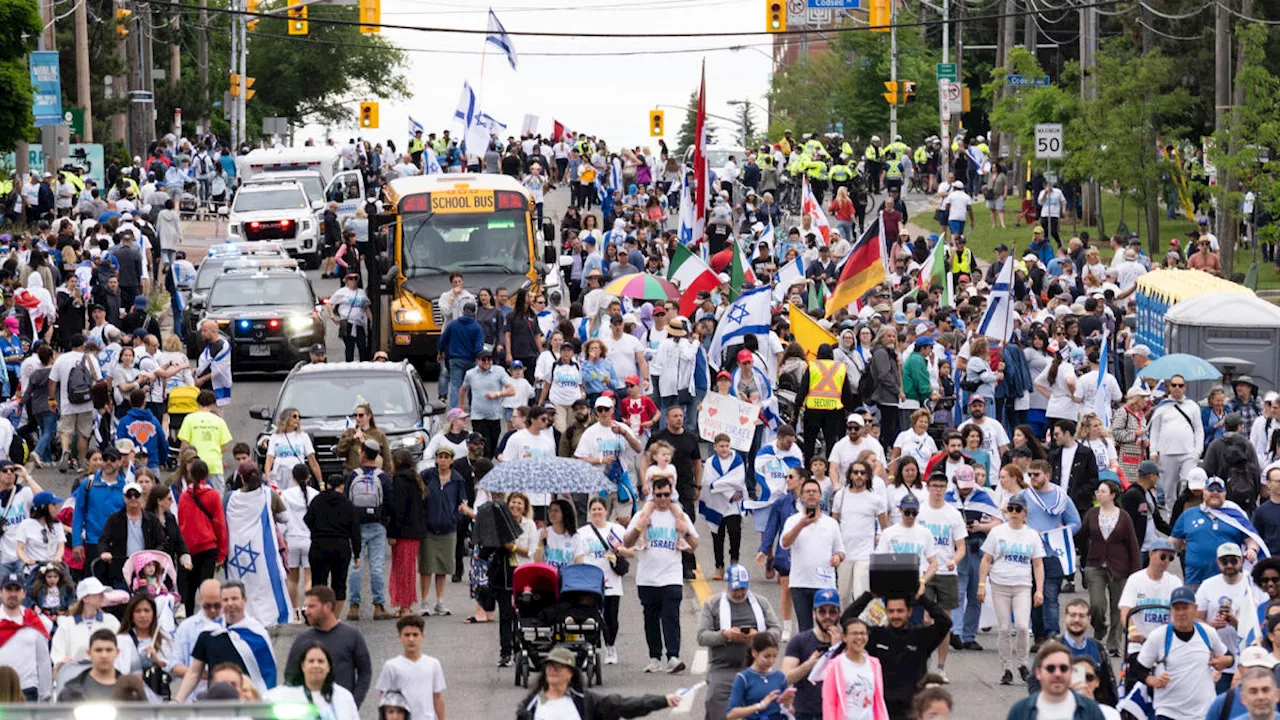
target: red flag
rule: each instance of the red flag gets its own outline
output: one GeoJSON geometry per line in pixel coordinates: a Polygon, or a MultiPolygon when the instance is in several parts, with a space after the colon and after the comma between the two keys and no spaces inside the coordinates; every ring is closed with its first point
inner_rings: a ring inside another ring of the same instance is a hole
{"type": "Polygon", "coordinates": [[[707,199],[707,187],[709,180],[705,151],[706,131],[705,59],[704,59],[699,92],[695,128],[695,141],[693,159],[695,216],[694,220],[693,243],[703,242],[705,235],[707,199]]]}
{"type": "Polygon", "coordinates": [[[553,119],[553,141],[558,142],[563,139],[568,129],[559,121],[553,119]]]}

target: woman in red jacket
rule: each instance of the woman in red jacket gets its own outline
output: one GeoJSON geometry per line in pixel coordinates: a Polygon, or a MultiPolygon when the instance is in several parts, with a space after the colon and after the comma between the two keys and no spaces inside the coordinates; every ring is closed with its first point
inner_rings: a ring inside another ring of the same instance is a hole
{"type": "Polygon", "coordinates": [[[229,540],[221,496],[208,482],[209,468],[203,460],[195,459],[188,467],[190,484],[181,494],[178,507],[178,526],[191,558],[192,568],[187,574],[187,585],[182,591],[188,616],[195,614],[199,586],[203,581],[214,577],[215,569],[224,563],[228,554],[229,540]]]}

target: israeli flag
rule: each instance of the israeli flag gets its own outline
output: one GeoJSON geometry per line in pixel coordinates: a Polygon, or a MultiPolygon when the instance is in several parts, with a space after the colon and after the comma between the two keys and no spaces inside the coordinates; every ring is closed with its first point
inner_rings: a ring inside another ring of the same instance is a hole
{"type": "Polygon", "coordinates": [[[780,303],[784,302],[788,291],[794,282],[804,279],[805,275],[804,263],[801,256],[797,255],[796,259],[780,267],[775,277],[775,283],[773,291],[774,302],[780,303]]]}
{"type": "Polygon", "coordinates": [[[1110,395],[1105,390],[1105,381],[1108,376],[1108,348],[1110,344],[1109,333],[1105,328],[1102,336],[1096,387],[1092,411],[1097,415],[1105,428],[1109,429],[1112,415],[1110,399],[1110,395]]]}
{"type": "Polygon", "coordinates": [[[1268,545],[1262,538],[1247,515],[1238,504],[1228,500],[1219,508],[1213,508],[1206,505],[1202,506],[1202,510],[1211,517],[1232,527],[1254,541],[1258,547],[1258,555],[1265,558],[1270,556],[1268,545]]]}
{"type": "Polygon", "coordinates": [[[744,335],[749,334],[765,337],[769,336],[772,307],[772,287],[762,286],[745,292],[729,306],[717,328],[707,352],[709,360],[714,367],[719,367],[725,348],[739,342],[744,335]]]}
{"type": "Polygon", "coordinates": [[[1064,575],[1069,577],[1076,572],[1076,551],[1073,536],[1069,527],[1060,527],[1053,530],[1041,533],[1044,540],[1047,555],[1051,557],[1057,557],[1061,565],[1064,575]]]}
{"type": "Polygon", "coordinates": [[[517,55],[511,37],[506,31],[494,12],[490,8],[488,16],[488,33],[486,37],[486,43],[495,45],[505,54],[513,70],[517,70],[517,55]]]}
{"type": "Polygon", "coordinates": [[[785,499],[787,495],[786,476],[790,470],[803,466],[803,458],[799,450],[798,444],[793,444],[790,451],[783,451],[773,442],[762,447],[756,456],[754,471],[759,493],[759,500],[744,500],[742,506],[748,510],[759,510],[785,499]]]}
{"type": "Polygon", "coordinates": [[[262,627],[288,623],[292,612],[292,604],[285,588],[286,572],[276,544],[276,527],[274,517],[270,510],[271,489],[264,486],[255,491],[239,491],[228,494],[224,502],[226,522],[231,544],[225,566],[226,577],[244,583],[247,597],[246,608],[247,617],[255,619],[262,627]]]}
{"type": "Polygon", "coordinates": [[[423,125],[417,121],[412,116],[408,116],[408,133],[411,137],[418,132],[423,132],[425,129],[423,125]]]}
{"type": "Polygon", "coordinates": [[[696,220],[690,186],[689,186],[687,173],[681,172],[684,179],[681,184],[679,210],[679,227],[678,236],[680,244],[687,245],[692,244],[694,237],[694,227],[696,220]]]}
{"type": "Polygon", "coordinates": [[[1013,260],[1015,254],[1011,254],[1000,271],[992,288],[988,308],[982,319],[978,329],[980,333],[993,340],[1003,343],[1008,340],[1014,329],[1014,313],[1012,308],[1013,260]]]}
{"type": "Polygon", "coordinates": [[[704,483],[709,491],[702,494],[699,503],[699,512],[704,518],[712,532],[718,532],[725,515],[736,514],[734,510],[741,511],[741,498],[747,495],[745,480],[745,464],[740,453],[734,452],[729,460],[724,460],[718,455],[713,455],[710,461],[704,464],[704,483]],[[735,495],[739,495],[739,501],[732,500],[735,495]]]}

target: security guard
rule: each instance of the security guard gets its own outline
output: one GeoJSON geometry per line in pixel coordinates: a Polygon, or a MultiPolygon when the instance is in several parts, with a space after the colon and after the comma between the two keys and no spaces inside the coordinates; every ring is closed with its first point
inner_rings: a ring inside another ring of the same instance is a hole
{"type": "Polygon", "coordinates": [[[824,454],[829,454],[837,441],[841,438],[847,410],[856,406],[854,390],[849,381],[846,365],[834,359],[834,352],[831,344],[823,343],[817,348],[815,360],[809,362],[804,374],[800,379],[800,388],[795,401],[797,408],[803,408],[806,432],[802,444],[802,451],[805,457],[813,457],[815,443],[820,433],[823,439],[824,454]]]}
{"type": "Polygon", "coordinates": [[[825,154],[825,149],[820,141],[812,134],[806,133],[804,136],[804,152],[815,158],[825,154]]]}
{"type": "Polygon", "coordinates": [[[976,266],[973,252],[966,247],[966,239],[964,235],[956,234],[953,247],[947,254],[947,266],[955,281],[962,274],[971,276],[976,266]]]}
{"type": "Polygon", "coordinates": [[[421,167],[422,157],[425,147],[424,142],[422,138],[423,130],[417,129],[408,144],[408,148],[412,161],[415,166],[421,167]]]}
{"type": "Polygon", "coordinates": [[[822,205],[828,181],[828,167],[826,162],[820,157],[813,157],[806,165],[806,172],[811,189],[818,204],[822,205]]]}
{"type": "Polygon", "coordinates": [[[916,191],[921,192],[926,192],[925,179],[927,173],[928,157],[929,155],[926,146],[923,144],[916,148],[913,154],[913,166],[914,168],[911,179],[911,188],[916,191]]]}
{"type": "Polygon", "coordinates": [[[902,158],[910,152],[910,148],[901,141],[901,136],[895,136],[894,141],[885,148],[883,153],[884,161],[884,184],[886,192],[896,190],[901,191],[903,180],[903,171],[901,163],[902,158]]]}
{"type": "Polygon", "coordinates": [[[784,156],[790,156],[792,151],[795,147],[795,142],[792,136],[792,130],[788,129],[784,131],[784,136],[778,143],[780,149],[784,156]]]}
{"type": "Polygon", "coordinates": [[[864,153],[864,168],[867,179],[868,192],[874,195],[880,192],[880,182],[883,154],[881,147],[881,137],[873,135],[870,143],[864,153]]]}
{"type": "Polygon", "coordinates": [[[851,191],[851,186],[854,175],[849,165],[843,162],[836,162],[829,167],[828,172],[828,178],[830,186],[833,192],[840,187],[844,187],[851,191]]]}

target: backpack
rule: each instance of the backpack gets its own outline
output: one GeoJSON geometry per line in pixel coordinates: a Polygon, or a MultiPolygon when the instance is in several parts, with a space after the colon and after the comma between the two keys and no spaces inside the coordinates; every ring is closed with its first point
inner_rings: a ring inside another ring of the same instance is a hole
{"type": "Polygon", "coordinates": [[[1258,477],[1250,471],[1252,449],[1235,442],[1227,442],[1224,447],[1223,458],[1225,465],[1228,469],[1226,480],[1227,497],[1247,512],[1252,511],[1256,506],[1259,495],[1258,477]]]}
{"type": "Polygon", "coordinates": [[[857,388],[857,392],[864,404],[870,402],[876,388],[876,382],[872,372],[872,365],[873,354],[867,356],[867,358],[858,381],[857,388]]]}
{"type": "Polygon", "coordinates": [[[377,470],[368,468],[361,468],[353,472],[348,483],[348,495],[355,509],[358,520],[362,523],[380,522],[382,518],[383,492],[383,485],[377,470]]]}
{"type": "Polygon", "coordinates": [[[90,402],[92,398],[92,390],[95,380],[89,364],[88,354],[84,354],[79,362],[73,366],[68,374],[66,395],[70,404],[81,404],[90,402]]]}

